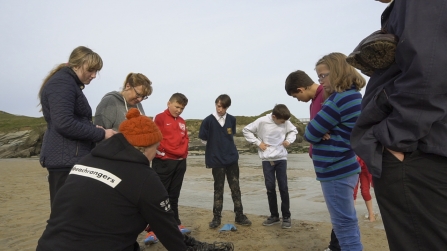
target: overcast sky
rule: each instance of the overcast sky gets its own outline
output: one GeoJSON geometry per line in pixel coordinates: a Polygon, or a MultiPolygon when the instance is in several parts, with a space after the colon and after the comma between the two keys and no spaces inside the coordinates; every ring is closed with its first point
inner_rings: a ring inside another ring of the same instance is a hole
{"type": "Polygon", "coordinates": [[[119,91],[128,72],[144,73],[153,83],[154,93],[142,103],[147,115],[153,116],[165,109],[169,96],[178,91],[188,96],[189,102],[182,116],[186,119],[202,119],[214,111],[214,101],[218,95],[226,93],[232,98],[232,104],[227,113],[234,115],[256,116],[278,104],[286,104],[294,115],[300,118],[309,118],[309,104],[300,102],[288,96],[284,89],[285,80],[290,72],[300,69],[306,71],[316,83],[318,81],[314,70],[316,61],[326,54],[333,52],[341,52],[348,55],[362,38],[380,28],[380,16],[386,5],[372,0],[280,0],[276,1],[250,0],[214,0],[152,1],[148,0],[106,1],[87,0],[67,1],[45,0],[0,0],[0,83],[1,87],[0,110],[13,114],[40,117],[37,95],[43,79],[55,65],[68,61],[69,53],[80,44],[91,48],[103,58],[104,66],[98,76],[84,90],[94,114],[97,105],[106,92],[119,91]]]}

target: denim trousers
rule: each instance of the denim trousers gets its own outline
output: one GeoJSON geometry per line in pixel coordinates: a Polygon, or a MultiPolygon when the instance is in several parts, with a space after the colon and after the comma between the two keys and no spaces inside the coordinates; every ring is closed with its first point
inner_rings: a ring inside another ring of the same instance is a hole
{"type": "Polygon", "coordinates": [[[437,155],[424,153],[418,150],[410,153],[405,153],[403,162],[399,160],[386,149],[383,153],[381,178],[373,177],[374,188],[376,197],[382,217],[388,241],[389,247],[391,251],[409,250],[447,250],[447,158],[437,155]]]}
{"type": "Polygon", "coordinates": [[[342,251],[361,251],[363,248],[360,238],[360,234],[356,212],[354,205],[353,195],[353,191],[358,181],[359,175],[355,174],[345,178],[329,181],[320,182],[325,200],[330,214],[330,216],[334,231],[339,241],[340,246],[342,251]]]}
{"type": "Polygon", "coordinates": [[[280,160],[276,161],[262,161],[263,170],[270,212],[271,216],[279,217],[276,188],[276,181],[278,181],[278,187],[281,199],[281,210],[283,218],[288,218],[291,216],[290,209],[290,204],[288,188],[287,177],[287,160],[280,160]]]}
{"type": "Polygon", "coordinates": [[[214,192],[213,215],[221,218],[221,214],[223,206],[223,197],[224,191],[225,177],[227,178],[230,189],[233,202],[234,206],[234,212],[236,213],[236,217],[243,215],[243,208],[241,200],[241,194],[239,182],[239,166],[237,162],[226,167],[212,167],[212,173],[214,180],[214,192]]]}
{"type": "Polygon", "coordinates": [[[170,160],[172,159],[162,160],[155,157],[152,162],[152,167],[158,175],[160,179],[167,191],[169,196],[169,200],[176,220],[178,225],[181,225],[181,221],[179,217],[178,206],[179,197],[183,182],[184,176],[186,171],[187,165],[186,159],[178,160],[170,160]]]}

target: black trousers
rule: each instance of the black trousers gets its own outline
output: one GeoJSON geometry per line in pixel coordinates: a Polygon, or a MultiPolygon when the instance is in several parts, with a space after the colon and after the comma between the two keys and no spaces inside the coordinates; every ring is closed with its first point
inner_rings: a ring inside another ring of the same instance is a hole
{"type": "Polygon", "coordinates": [[[447,246],[447,158],[437,155],[424,153],[418,150],[411,153],[406,153],[402,162],[392,155],[389,151],[385,150],[383,156],[383,164],[381,178],[373,178],[375,194],[382,217],[388,241],[389,247],[391,251],[409,250],[446,250],[447,246]]]}
{"type": "Polygon", "coordinates": [[[341,251],[341,246],[340,248],[339,242],[333,229],[332,228],[331,235],[331,239],[328,247],[329,247],[331,251],[341,251]]]}
{"type": "Polygon", "coordinates": [[[214,194],[213,215],[220,217],[223,206],[223,195],[224,191],[225,177],[227,177],[228,182],[231,192],[233,202],[234,206],[234,212],[236,213],[236,217],[243,214],[243,208],[241,200],[241,193],[239,183],[239,167],[237,162],[227,167],[213,167],[212,172],[214,180],[214,194]]]}
{"type": "Polygon", "coordinates": [[[178,207],[178,202],[183,181],[186,170],[186,159],[178,160],[162,160],[155,157],[152,162],[152,168],[156,171],[159,176],[161,181],[168,192],[171,208],[174,213],[178,225],[182,224],[179,218],[178,207]]]}
{"type": "Polygon", "coordinates": [[[52,206],[55,197],[57,192],[64,184],[69,174],[70,170],[64,171],[53,171],[49,169],[47,169],[48,173],[49,173],[48,177],[50,196],[50,206],[52,206]]]}

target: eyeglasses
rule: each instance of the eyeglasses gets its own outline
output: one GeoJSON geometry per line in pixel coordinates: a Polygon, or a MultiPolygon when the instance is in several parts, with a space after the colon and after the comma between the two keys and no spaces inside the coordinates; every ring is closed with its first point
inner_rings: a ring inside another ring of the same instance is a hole
{"type": "Polygon", "coordinates": [[[146,100],[148,97],[149,96],[145,96],[137,92],[138,91],[134,88],[136,87],[132,87],[134,90],[136,94],[137,99],[138,98],[142,98],[142,100],[146,100]]]}
{"type": "Polygon", "coordinates": [[[318,75],[318,81],[321,82],[323,82],[321,81],[325,78],[330,74],[328,73],[324,74],[322,74],[318,75]]]}

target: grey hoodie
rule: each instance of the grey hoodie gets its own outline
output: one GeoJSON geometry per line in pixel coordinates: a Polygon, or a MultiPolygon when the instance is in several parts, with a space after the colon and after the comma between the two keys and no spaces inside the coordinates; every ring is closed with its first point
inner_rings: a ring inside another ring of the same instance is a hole
{"type": "Polygon", "coordinates": [[[134,106],[132,106],[127,103],[127,108],[123,97],[121,93],[117,91],[113,91],[106,94],[102,99],[98,105],[96,109],[94,120],[94,124],[104,127],[106,129],[113,129],[119,132],[119,126],[126,118],[127,111],[131,108],[138,108],[141,114],[145,115],[144,110],[140,102],[134,106]]]}

